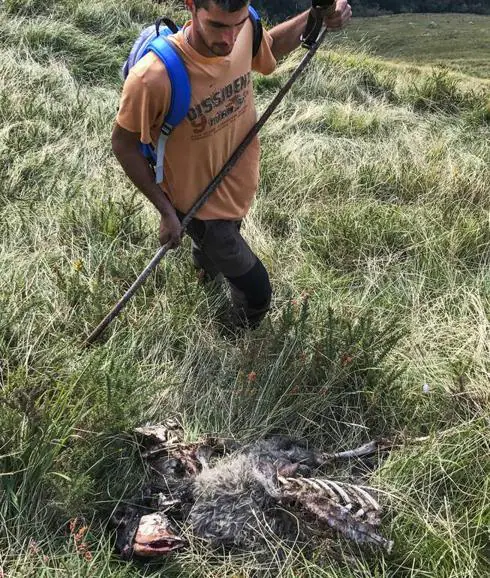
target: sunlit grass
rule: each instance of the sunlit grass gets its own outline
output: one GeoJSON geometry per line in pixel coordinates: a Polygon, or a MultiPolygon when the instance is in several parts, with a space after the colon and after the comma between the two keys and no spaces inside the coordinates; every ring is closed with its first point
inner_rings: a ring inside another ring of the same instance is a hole
{"type": "MultiPolygon", "coordinates": [[[[352,48],[339,50],[336,39],[320,53],[262,133],[262,178],[258,198],[245,224],[245,234],[270,271],[275,293],[272,314],[258,331],[234,341],[223,336],[216,314],[225,306],[225,296],[199,286],[190,262],[188,241],[162,264],[107,332],[106,342],[86,351],[80,344],[144,267],[157,249],[157,218],[150,206],[135,192],[111,155],[109,137],[121,90],[118,69],[136,31],[162,10],[150,1],[98,2],[8,0],[0,14],[0,412],[0,566],[7,576],[224,576],[336,576],[487,577],[486,541],[489,518],[488,416],[490,364],[490,228],[489,224],[490,152],[488,94],[485,83],[445,71],[385,62],[352,48]],[[247,440],[276,431],[304,437],[326,449],[346,449],[375,437],[430,435],[426,443],[397,449],[368,480],[384,492],[388,512],[384,531],[396,541],[393,554],[356,553],[357,563],[339,561],[324,553],[309,561],[297,550],[265,563],[253,557],[217,556],[198,543],[164,567],[122,563],[114,557],[106,521],[119,500],[133,495],[145,477],[130,430],[144,421],[157,421],[178,413],[191,439],[209,430],[247,440]],[[86,525],[89,557],[77,549],[68,522],[76,517],[86,525]]],[[[300,59],[299,53],[283,63],[273,76],[255,79],[259,108],[263,109],[300,59]]]]}
{"type": "Polygon", "coordinates": [[[490,16],[474,14],[444,14],[401,14],[371,18],[354,18],[348,29],[340,34],[350,43],[362,43],[371,51],[377,55],[397,62],[446,66],[453,70],[488,80],[490,76],[488,53],[488,44],[490,40],[490,16]]]}

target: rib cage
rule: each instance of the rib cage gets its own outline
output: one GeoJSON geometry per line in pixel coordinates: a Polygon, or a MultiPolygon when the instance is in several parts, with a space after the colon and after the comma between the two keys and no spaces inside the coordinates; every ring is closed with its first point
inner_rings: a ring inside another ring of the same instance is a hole
{"type": "Polygon", "coordinates": [[[278,476],[278,481],[282,490],[283,500],[287,501],[291,500],[305,510],[316,516],[319,522],[324,522],[331,528],[357,543],[372,543],[391,551],[393,543],[380,535],[377,530],[381,524],[381,518],[382,508],[366,488],[346,483],[331,480],[324,478],[285,478],[278,476]]]}

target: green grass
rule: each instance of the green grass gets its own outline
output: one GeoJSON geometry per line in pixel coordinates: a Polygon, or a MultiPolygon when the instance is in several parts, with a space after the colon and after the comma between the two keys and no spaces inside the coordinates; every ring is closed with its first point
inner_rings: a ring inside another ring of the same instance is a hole
{"type": "Polygon", "coordinates": [[[490,16],[471,14],[401,14],[389,16],[381,16],[373,18],[354,18],[349,26],[342,34],[351,43],[363,43],[369,51],[378,56],[397,62],[410,62],[422,65],[438,65],[484,79],[490,79],[490,64],[488,56],[488,47],[490,43],[490,16]]]}
{"type": "MultiPolygon", "coordinates": [[[[149,1],[97,2],[11,0],[4,3],[0,17],[0,443],[0,566],[7,577],[257,576],[259,562],[252,557],[220,557],[197,545],[164,566],[121,563],[113,554],[107,519],[119,500],[134,495],[145,477],[131,432],[135,425],[179,414],[190,437],[212,431],[248,440],[275,431],[303,436],[327,450],[346,449],[377,436],[429,436],[428,442],[395,450],[365,481],[383,491],[387,512],[383,533],[396,541],[393,553],[358,552],[356,565],[324,557],[309,562],[294,550],[284,562],[273,557],[263,575],[292,577],[487,577],[489,569],[488,548],[489,501],[490,251],[490,115],[487,83],[443,69],[388,62],[331,39],[262,133],[262,180],[257,200],[245,226],[245,234],[270,271],[275,293],[272,315],[257,332],[234,342],[222,336],[215,318],[224,297],[201,288],[190,263],[188,242],[160,266],[108,331],[106,342],[88,350],[80,347],[83,340],[146,265],[157,249],[157,217],[142,197],[134,191],[110,152],[110,136],[121,87],[117,71],[134,33],[162,9],[149,1]],[[86,539],[91,559],[77,549],[68,522],[75,517],[90,527],[86,539]]],[[[281,65],[272,77],[255,79],[258,104],[262,110],[299,61],[299,52],[281,65]]]]}

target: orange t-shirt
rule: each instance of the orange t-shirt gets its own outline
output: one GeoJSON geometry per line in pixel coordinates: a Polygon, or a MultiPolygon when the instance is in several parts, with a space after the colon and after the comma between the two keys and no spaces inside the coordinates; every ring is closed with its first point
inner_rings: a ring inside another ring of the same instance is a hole
{"type": "MultiPolygon", "coordinates": [[[[190,78],[191,88],[191,106],[187,116],[173,131],[168,140],[165,156],[163,189],[176,209],[186,213],[225,164],[257,120],[251,77],[252,69],[267,75],[275,69],[276,62],[271,50],[272,36],[265,30],[258,54],[252,60],[253,26],[249,19],[239,34],[232,52],[227,57],[205,57],[192,48],[181,31],[171,37],[183,58],[190,78]]],[[[140,142],[157,144],[161,127],[170,103],[171,85],[164,65],[156,55],[149,53],[132,67],[125,82],[116,122],[124,129],[140,134],[140,142]]],[[[232,169],[196,216],[201,219],[242,219],[248,211],[258,186],[260,152],[258,138],[255,138],[232,169]]]]}

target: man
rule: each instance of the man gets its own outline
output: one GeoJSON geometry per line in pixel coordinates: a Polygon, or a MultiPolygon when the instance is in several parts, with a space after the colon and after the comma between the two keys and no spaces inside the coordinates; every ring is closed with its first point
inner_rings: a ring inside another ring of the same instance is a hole
{"type": "MultiPolygon", "coordinates": [[[[276,67],[276,61],[298,47],[307,23],[309,10],[265,32],[258,51],[253,57],[253,26],[249,16],[249,0],[185,0],[193,18],[171,39],[184,61],[190,78],[192,94],[191,107],[186,119],[175,128],[168,141],[165,156],[165,176],[162,186],[155,184],[155,176],[139,149],[139,142],[156,144],[171,98],[170,82],[164,65],[156,55],[149,53],[132,68],[125,83],[112,138],[113,151],[128,176],[153,204],[161,215],[160,242],[175,247],[180,243],[182,233],[180,221],[210,182],[215,177],[255,123],[256,117],[250,74],[252,70],[269,75],[276,67]]],[[[256,138],[187,228],[193,242],[193,256],[196,266],[203,270],[209,280],[223,275],[229,283],[237,325],[256,327],[270,307],[272,292],[267,271],[240,234],[240,224],[250,207],[257,189],[259,177],[259,144],[256,138]]],[[[351,18],[351,9],[346,0],[336,0],[336,12],[324,18],[328,28],[337,30],[351,18]]]]}

